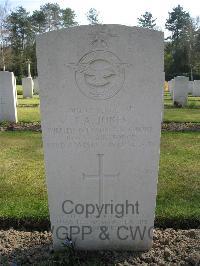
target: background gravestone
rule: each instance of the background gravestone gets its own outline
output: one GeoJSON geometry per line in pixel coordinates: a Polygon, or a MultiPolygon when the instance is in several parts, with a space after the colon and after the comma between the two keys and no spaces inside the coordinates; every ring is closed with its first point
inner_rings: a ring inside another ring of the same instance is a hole
{"type": "Polygon", "coordinates": [[[169,80],[168,83],[169,92],[171,95],[171,80],[169,80]]]}
{"type": "Polygon", "coordinates": [[[172,98],[173,98],[174,82],[174,79],[172,79],[168,82],[169,86],[169,91],[172,98]]]}
{"type": "Polygon", "coordinates": [[[14,75],[14,87],[16,100],[16,106],[18,106],[18,102],[17,93],[17,89],[16,78],[14,75]]]}
{"type": "Polygon", "coordinates": [[[187,104],[188,88],[188,77],[182,76],[178,76],[174,78],[174,85],[172,82],[173,92],[173,103],[174,105],[185,106],[187,104]]]}
{"type": "Polygon", "coordinates": [[[193,96],[198,96],[196,97],[200,96],[200,80],[194,80],[193,91],[193,96]]]}
{"type": "Polygon", "coordinates": [[[188,81],[188,93],[192,94],[193,92],[193,88],[194,82],[192,81],[188,81]]]}
{"type": "Polygon", "coordinates": [[[50,216],[53,232],[54,249],[62,248],[67,237],[71,239],[77,249],[106,249],[145,250],[150,248],[152,244],[152,229],[154,222],[159,155],[163,85],[164,81],[163,64],[163,33],[147,29],[117,25],[98,25],[94,26],[81,26],[43,34],[37,38],[37,56],[39,76],[42,122],[50,216]],[[98,209],[102,207],[102,212],[98,216],[98,209]],[[135,232],[135,241],[131,234],[135,232]],[[137,230],[141,230],[142,238],[137,230]]]}
{"type": "Polygon", "coordinates": [[[16,101],[16,93],[15,78],[13,73],[12,72],[2,71],[0,73],[0,122],[5,121],[13,122],[17,122],[17,118],[16,101]]]}
{"type": "Polygon", "coordinates": [[[164,120],[164,97],[165,91],[168,92],[168,82],[165,81],[165,72],[163,72],[163,76],[164,84],[163,83],[164,90],[162,92],[162,97],[163,101],[162,104],[163,106],[162,107],[161,122],[165,121],[164,120]]]}
{"type": "Polygon", "coordinates": [[[34,87],[34,93],[40,94],[39,93],[39,85],[38,78],[34,78],[36,79],[33,79],[34,87]]]}
{"type": "Polygon", "coordinates": [[[33,96],[33,86],[34,86],[32,77],[31,77],[30,62],[31,64],[30,60],[27,60],[27,61],[28,77],[22,79],[23,96],[23,98],[32,98],[33,96]]]}
{"type": "Polygon", "coordinates": [[[23,94],[23,98],[32,98],[33,96],[33,82],[32,77],[25,77],[27,78],[22,78],[22,84],[23,94]]]}

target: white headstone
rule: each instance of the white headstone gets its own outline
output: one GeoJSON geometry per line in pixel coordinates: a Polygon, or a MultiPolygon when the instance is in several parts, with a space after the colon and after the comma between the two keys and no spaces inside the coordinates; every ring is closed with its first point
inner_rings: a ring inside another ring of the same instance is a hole
{"type": "Polygon", "coordinates": [[[34,93],[40,94],[39,93],[39,85],[38,78],[34,79],[33,78],[34,88],[34,93]]]}
{"type": "Polygon", "coordinates": [[[175,84],[175,79],[173,77],[171,84],[171,96],[173,100],[173,95],[175,84]]]}
{"type": "Polygon", "coordinates": [[[182,76],[178,76],[174,78],[174,84],[171,86],[174,86],[173,91],[173,104],[176,105],[185,106],[187,104],[188,88],[188,77],[182,76]]]}
{"type": "Polygon", "coordinates": [[[200,97],[200,80],[194,80],[193,91],[192,95],[195,96],[199,97],[198,96],[200,97]]]}
{"type": "Polygon", "coordinates": [[[193,88],[194,82],[192,81],[188,81],[188,93],[192,93],[191,94],[193,93],[193,88]]]}
{"type": "Polygon", "coordinates": [[[17,118],[16,101],[16,88],[14,85],[14,74],[11,72],[5,71],[1,71],[0,74],[0,122],[5,121],[13,122],[17,122],[17,118]]]}
{"type": "Polygon", "coordinates": [[[33,82],[32,77],[25,77],[27,78],[22,78],[22,83],[23,93],[23,97],[26,98],[32,98],[33,96],[33,82]]]}
{"type": "MultiPolygon", "coordinates": [[[[161,122],[165,121],[164,120],[164,107],[165,109],[164,104],[164,96],[165,98],[164,94],[165,90],[162,90],[162,107],[161,122]]],[[[165,89],[166,84],[165,77],[165,71],[163,74],[163,78],[164,82],[163,86],[165,89]]]]}
{"type": "Polygon", "coordinates": [[[16,77],[14,75],[14,87],[16,100],[16,106],[18,106],[18,102],[17,93],[17,88],[16,81],[16,77]]]}
{"type": "Polygon", "coordinates": [[[163,78],[163,33],[147,29],[117,25],[76,26],[58,31],[47,33],[38,37],[37,42],[37,54],[41,102],[42,124],[51,225],[53,230],[53,242],[56,249],[62,248],[67,238],[71,239],[76,249],[96,250],[100,249],[139,250],[148,250],[152,244],[152,231],[156,201],[162,104],[163,78]]]}
{"type": "Polygon", "coordinates": [[[169,90],[169,91],[171,95],[172,98],[173,96],[174,83],[174,79],[172,79],[168,82],[169,90]]]}
{"type": "Polygon", "coordinates": [[[171,80],[169,81],[168,82],[168,86],[170,94],[171,94],[171,88],[172,80],[171,80]]]}

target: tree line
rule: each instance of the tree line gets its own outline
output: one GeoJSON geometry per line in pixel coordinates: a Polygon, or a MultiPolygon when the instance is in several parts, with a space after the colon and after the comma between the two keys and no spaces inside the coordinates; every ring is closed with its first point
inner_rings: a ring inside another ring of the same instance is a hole
{"type": "MultiPolygon", "coordinates": [[[[183,7],[179,5],[169,12],[169,16],[166,21],[165,26],[169,33],[169,37],[166,38],[165,43],[164,66],[166,80],[169,80],[175,76],[181,75],[188,76],[191,80],[196,79],[200,79],[200,22],[199,17],[193,19],[189,13],[189,12],[184,11],[183,7]]],[[[156,21],[150,12],[145,12],[138,20],[138,24],[143,27],[154,29],[157,29],[156,21]]]]}
{"type": "MultiPolygon", "coordinates": [[[[77,25],[75,12],[71,8],[62,9],[58,4],[48,3],[41,6],[39,10],[34,10],[31,15],[24,7],[20,6],[11,12],[8,11],[9,8],[6,1],[2,7],[0,4],[0,43],[1,47],[0,66],[0,70],[9,70],[14,72],[18,82],[20,82],[22,77],[27,75],[27,60],[31,60],[31,68],[32,76],[37,76],[36,47],[35,38],[36,40],[36,35],[50,31],[77,25]]],[[[86,15],[91,25],[98,23],[98,13],[95,9],[91,8],[86,15]]]]}
{"type": "MultiPolygon", "coordinates": [[[[14,72],[18,79],[18,83],[20,82],[22,77],[27,75],[27,70],[26,63],[28,59],[31,61],[32,67],[31,69],[33,77],[37,75],[36,49],[35,39],[36,35],[50,31],[73,26],[78,25],[75,12],[69,8],[62,9],[58,4],[48,3],[41,6],[39,10],[35,10],[30,14],[26,9],[21,6],[10,12],[8,6],[5,1],[5,5],[0,5],[0,43],[1,47],[0,62],[0,71],[5,69],[14,72]]],[[[169,37],[165,41],[165,53],[164,57],[165,61],[165,65],[166,81],[177,75],[185,75],[193,79],[200,79],[200,23],[199,18],[192,18],[188,12],[184,11],[183,7],[179,5],[169,12],[169,16],[166,21],[165,26],[169,33],[169,37]]],[[[150,12],[146,12],[138,18],[138,26],[153,29],[157,29],[156,20],[150,12]]],[[[91,8],[86,15],[90,24],[99,24],[100,22],[98,11],[93,8],[91,8]]]]}

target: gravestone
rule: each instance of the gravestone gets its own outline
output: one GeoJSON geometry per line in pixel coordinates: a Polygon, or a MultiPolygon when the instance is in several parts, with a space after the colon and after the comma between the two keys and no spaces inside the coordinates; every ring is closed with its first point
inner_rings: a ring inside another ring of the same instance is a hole
{"type": "Polygon", "coordinates": [[[192,95],[195,96],[199,97],[198,96],[200,97],[200,80],[194,80],[193,91],[192,95]]]}
{"type": "Polygon", "coordinates": [[[168,81],[169,94],[170,93],[171,95],[171,88],[172,80],[168,81]]]}
{"type": "Polygon", "coordinates": [[[95,26],[82,26],[46,33],[37,37],[37,54],[41,104],[42,124],[50,215],[53,237],[54,249],[60,249],[72,242],[76,249],[95,250],[106,249],[133,250],[148,250],[152,244],[152,234],[156,201],[160,135],[161,127],[162,97],[164,80],[163,65],[163,33],[147,29],[117,25],[97,25],[95,26]]]}
{"type": "Polygon", "coordinates": [[[188,81],[188,93],[192,94],[193,92],[193,88],[194,82],[192,81],[188,81]]]}
{"type": "Polygon", "coordinates": [[[22,82],[23,94],[23,98],[32,98],[33,96],[33,82],[32,77],[25,77],[27,78],[22,78],[22,82]]]}
{"type": "Polygon", "coordinates": [[[30,64],[30,60],[27,61],[28,73],[28,77],[24,78],[22,78],[22,82],[23,94],[23,98],[32,98],[33,96],[33,85],[34,87],[32,76],[31,78],[30,64]]]}
{"type": "Polygon", "coordinates": [[[173,95],[174,83],[174,79],[172,79],[168,82],[169,90],[170,94],[173,99],[173,95]]]}
{"type": "Polygon", "coordinates": [[[187,104],[188,88],[188,77],[182,76],[178,76],[174,78],[174,84],[172,85],[173,89],[173,104],[176,106],[185,106],[187,104]]]}
{"type": "Polygon", "coordinates": [[[168,82],[165,81],[165,71],[163,74],[164,85],[163,83],[164,90],[162,92],[162,107],[161,122],[165,121],[164,120],[164,104],[165,92],[169,90],[168,87],[168,82]],[[167,86],[167,90],[166,88],[167,86]]]}
{"type": "Polygon", "coordinates": [[[14,75],[14,86],[15,94],[16,102],[16,106],[18,106],[18,102],[17,93],[17,89],[16,78],[14,75]]]}
{"type": "Polygon", "coordinates": [[[36,79],[33,79],[34,87],[34,93],[40,94],[39,93],[39,85],[38,78],[34,78],[36,79]]]}
{"type": "Polygon", "coordinates": [[[0,74],[0,122],[5,121],[13,122],[17,122],[17,118],[16,101],[16,88],[14,85],[14,74],[11,72],[5,71],[1,71],[0,74]]]}

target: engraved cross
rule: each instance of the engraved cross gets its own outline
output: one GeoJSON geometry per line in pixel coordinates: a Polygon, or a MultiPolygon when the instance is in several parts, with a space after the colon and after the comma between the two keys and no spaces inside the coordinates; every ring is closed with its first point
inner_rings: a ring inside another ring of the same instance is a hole
{"type": "Polygon", "coordinates": [[[98,160],[98,174],[90,175],[84,173],[82,174],[83,178],[83,179],[90,178],[94,178],[94,179],[98,178],[99,184],[99,205],[100,207],[103,203],[103,184],[104,178],[110,178],[108,177],[114,178],[119,177],[120,173],[119,172],[116,174],[104,174],[103,171],[103,158],[104,154],[97,154],[98,160]]]}

